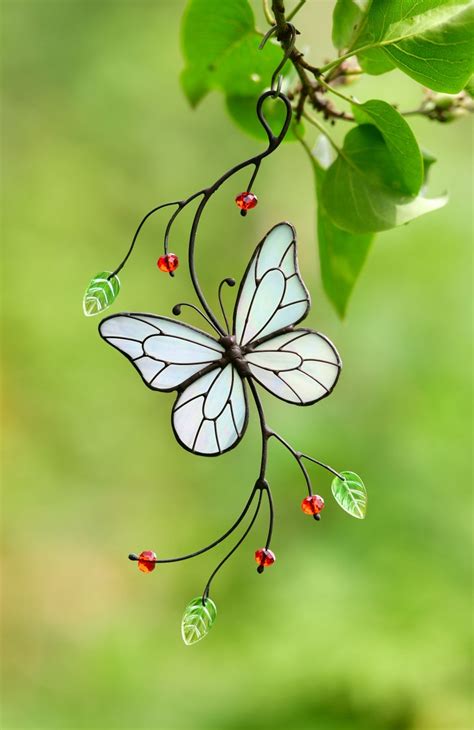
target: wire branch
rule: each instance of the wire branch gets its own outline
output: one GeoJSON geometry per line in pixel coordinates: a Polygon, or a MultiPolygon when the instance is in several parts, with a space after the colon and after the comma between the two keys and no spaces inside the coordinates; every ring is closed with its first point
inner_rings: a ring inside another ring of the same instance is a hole
{"type": "MultiPolygon", "coordinates": [[[[254,487],[243,510],[232,526],[220,537],[205,547],[191,553],[177,557],[169,558],[159,558],[147,561],[159,564],[173,563],[187,560],[198,556],[214,548],[232,534],[237,528],[245,517],[249,509],[257,491],[257,487],[254,487]]],[[[137,561],[140,557],[132,552],[128,558],[133,561],[137,561]]]]}
{"type": "Polygon", "coordinates": [[[325,469],[343,481],[345,480],[344,476],[328,465],[302,452],[296,450],[282,437],[274,431],[269,429],[268,431],[269,437],[275,437],[293,456],[302,470],[308,487],[309,494],[311,495],[311,485],[308,474],[302,460],[306,459],[316,464],[325,469]]]}
{"type": "MultiPolygon", "coordinates": [[[[260,509],[262,498],[262,489],[259,490],[257,505],[252,518],[244,533],[243,533],[241,537],[231,550],[226,554],[216,567],[210,576],[207,582],[202,595],[203,600],[208,599],[211,584],[214,578],[221,568],[227,561],[237,550],[244,541],[251,530],[257,518],[260,509]]],[[[252,500],[256,492],[256,488],[252,493],[252,500]]]]}
{"type": "Polygon", "coordinates": [[[273,437],[281,443],[292,455],[295,459],[297,463],[303,474],[306,484],[309,496],[313,495],[312,494],[312,487],[310,478],[307,470],[305,466],[302,462],[301,455],[284,439],[277,433],[271,430],[270,437],[273,437]]]}

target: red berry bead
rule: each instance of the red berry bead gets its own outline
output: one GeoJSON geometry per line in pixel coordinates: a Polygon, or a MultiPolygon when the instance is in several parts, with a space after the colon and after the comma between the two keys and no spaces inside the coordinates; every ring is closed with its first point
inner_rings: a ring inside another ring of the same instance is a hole
{"type": "Polygon", "coordinates": [[[157,262],[158,267],[162,272],[169,273],[174,272],[177,268],[179,264],[179,259],[175,254],[171,253],[160,257],[157,262]]]}
{"type": "Polygon", "coordinates": [[[138,566],[139,570],[145,573],[151,572],[155,569],[156,565],[154,561],[158,558],[154,552],[149,550],[144,550],[146,551],[142,551],[138,557],[138,566]]]}
{"type": "Polygon", "coordinates": [[[236,204],[241,210],[246,211],[253,209],[257,205],[258,201],[257,197],[253,193],[249,192],[241,192],[235,199],[236,204]]]}
{"type": "Polygon", "coordinates": [[[311,515],[315,515],[319,514],[325,505],[324,500],[320,495],[314,494],[303,499],[301,503],[301,508],[305,514],[311,515]]]}
{"type": "Polygon", "coordinates": [[[273,552],[269,549],[261,548],[255,552],[255,559],[259,566],[265,567],[269,567],[275,562],[276,558],[273,552]]]}

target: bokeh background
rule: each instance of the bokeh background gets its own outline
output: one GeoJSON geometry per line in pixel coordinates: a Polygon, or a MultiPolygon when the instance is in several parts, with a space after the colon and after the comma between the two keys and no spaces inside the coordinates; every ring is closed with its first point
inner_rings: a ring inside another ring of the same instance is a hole
{"type": "MultiPolygon", "coordinates": [[[[252,552],[264,542],[266,513],[213,585],[219,618],[206,640],[188,649],[180,638],[180,620],[185,604],[200,591],[226,547],[144,577],[127,559],[127,552],[153,548],[163,558],[197,549],[225,531],[239,513],[256,476],[259,446],[255,418],[240,448],[216,460],[195,458],[177,446],[168,423],[173,395],[151,394],[127,362],[98,338],[96,321],[82,316],[81,300],[86,284],[97,271],[113,268],[119,262],[142,215],[157,203],[182,197],[216,179],[224,170],[262,148],[228,119],[221,95],[212,94],[192,112],[179,87],[181,0],[3,0],[3,124],[5,456],[2,481],[4,566],[3,725],[4,730],[347,730],[468,730],[470,669],[470,383],[471,143],[469,119],[445,126],[417,119],[411,121],[423,145],[439,157],[430,182],[434,193],[450,191],[447,208],[377,237],[344,322],[339,321],[322,293],[316,252],[313,178],[300,146],[285,144],[262,168],[256,189],[262,202],[245,220],[239,216],[232,198],[245,187],[246,175],[226,186],[206,213],[198,246],[198,267],[212,302],[222,276],[240,276],[257,241],[279,219],[293,220],[299,233],[301,267],[314,301],[308,324],[328,334],[338,346],[346,366],[335,394],[312,409],[293,408],[264,395],[269,422],[297,447],[336,466],[361,473],[370,492],[367,521],[352,520],[331,500],[329,475],[314,468],[315,489],[328,500],[322,522],[314,523],[298,507],[305,491],[295,463],[277,444],[272,446],[269,473],[276,501],[275,567],[258,577],[252,552]]],[[[155,269],[167,218],[164,212],[150,220],[122,280],[122,292],[112,311],[138,310],[169,314],[174,303],[191,295],[185,265],[173,281],[155,269]]],[[[332,2],[308,2],[297,18],[315,62],[334,56],[329,42],[332,2]]],[[[421,99],[418,85],[395,71],[352,87],[361,100],[377,96],[412,108],[421,99]]],[[[175,226],[171,249],[184,258],[191,210],[175,226]]]]}

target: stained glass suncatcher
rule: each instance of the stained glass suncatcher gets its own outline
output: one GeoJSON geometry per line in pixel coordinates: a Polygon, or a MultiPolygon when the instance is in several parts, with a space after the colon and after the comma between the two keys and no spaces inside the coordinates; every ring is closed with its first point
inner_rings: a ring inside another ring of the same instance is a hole
{"type": "Polygon", "coordinates": [[[291,101],[282,93],[279,73],[286,56],[272,77],[271,89],[260,96],[255,112],[268,137],[268,145],[262,152],[236,165],[213,184],[181,200],[158,205],[146,214],[140,222],[125,257],[114,271],[94,277],[84,296],[84,314],[91,316],[107,309],[119,293],[120,284],[117,276],[130,257],[143,226],[151,216],[168,207],[175,208],[164,231],[164,250],[157,263],[159,271],[174,277],[179,265],[178,256],[168,250],[168,241],[173,222],[184,208],[199,200],[191,226],[188,247],[189,276],[198,303],[179,303],[172,308],[175,318],[146,313],[124,312],[106,317],[99,325],[100,336],[110,345],[125,355],[151,390],[178,393],[172,409],[172,427],[178,443],[193,454],[215,457],[235,448],[244,436],[253,402],[261,432],[261,457],[255,482],[242,511],[228,530],[209,545],[179,557],[164,558],[149,549],[129,556],[143,573],[152,573],[158,564],[178,562],[199,556],[227,541],[246,522],[245,528],[211,573],[200,596],[192,600],[185,609],[182,625],[182,636],[186,644],[196,643],[206,635],[216,620],[217,608],[209,593],[215,576],[248,536],[258,516],[263,501],[267,501],[269,518],[265,543],[254,552],[258,574],[275,564],[276,557],[271,548],[274,520],[273,497],[267,478],[268,442],[273,438],[283,445],[297,462],[307,490],[300,503],[303,513],[319,521],[325,502],[321,495],[314,494],[307,464],[313,462],[333,474],[332,493],[336,501],[346,512],[359,519],[365,517],[367,496],[363,481],[353,472],[339,472],[316,458],[299,451],[267,424],[260,394],[260,387],[290,405],[309,406],[331,394],[340,376],[341,360],[335,347],[324,334],[297,325],[304,320],[310,310],[310,297],[299,272],[295,228],[288,222],[277,223],[267,234],[254,251],[240,284],[230,325],[221,297],[223,286],[235,286],[234,278],[226,278],[219,285],[218,294],[222,317],[217,316],[209,304],[200,285],[195,262],[195,251],[201,217],[214,193],[236,173],[248,167],[253,168],[246,190],[236,195],[235,202],[243,217],[256,207],[258,200],[253,189],[262,161],[277,149],[288,130],[292,114],[291,101]],[[268,99],[283,103],[286,118],[279,133],[273,134],[263,110],[268,99]],[[177,320],[184,306],[197,311],[206,323],[207,332],[177,320]]]}

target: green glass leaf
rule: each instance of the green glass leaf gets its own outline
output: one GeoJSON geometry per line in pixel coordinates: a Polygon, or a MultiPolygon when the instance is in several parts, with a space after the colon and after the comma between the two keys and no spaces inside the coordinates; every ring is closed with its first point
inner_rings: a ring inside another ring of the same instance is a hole
{"type": "Polygon", "coordinates": [[[332,493],[337,502],[347,513],[356,518],[360,519],[364,519],[366,515],[367,505],[367,494],[366,489],[360,477],[355,473],[348,471],[344,471],[340,474],[345,478],[342,480],[337,477],[333,480],[331,487],[332,493]]]}
{"type": "Polygon", "coordinates": [[[400,180],[399,164],[395,162],[381,133],[372,125],[365,124],[351,130],[345,138],[343,147],[334,163],[328,168],[322,187],[322,202],[333,223],[344,230],[354,233],[365,233],[386,230],[406,223],[424,214],[442,207],[447,201],[447,197],[427,198],[422,194],[415,197],[406,195],[400,180]]]}
{"type": "Polygon", "coordinates": [[[359,30],[352,42],[351,51],[356,54],[363,69],[372,74],[382,73],[395,66],[420,83],[436,91],[456,93],[462,90],[468,81],[473,71],[474,6],[471,0],[400,0],[394,3],[383,0],[373,0],[367,12],[359,26],[359,30]]]}
{"type": "Polygon", "coordinates": [[[186,607],[183,616],[181,628],[183,641],[187,645],[191,645],[201,640],[207,635],[213,624],[216,618],[217,610],[215,603],[209,598],[205,598],[203,603],[202,595],[193,599],[186,607]]]}
{"type": "Polygon", "coordinates": [[[120,280],[116,275],[109,279],[111,272],[104,271],[99,273],[92,279],[85,292],[83,300],[83,311],[86,316],[93,316],[98,314],[107,309],[115,300],[120,290],[120,280]]]}
{"type": "Polygon", "coordinates": [[[324,289],[329,299],[334,306],[340,317],[344,317],[352,291],[363,267],[374,236],[373,234],[353,234],[338,228],[333,222],[326,211],[321,201],[321,191],[327,169],[334,159],[333,149],[325,136],[321,135],[313,152],[307,149],[314,173],[317,198],[317,228],[321,275],[324,289]]]}
{"type": "Polygon", "coordinates": [[[352,106],[354,117],[359,124],[373,124],[381,133],[393,162],[399,173],[400,189],[409,195],[416,195],[420,190],[423,180],[423,162],[422,155],[415,137],[408,123],[393,106],[384,101],[375,99],[360,104],[355,102],[352,106]]]}

